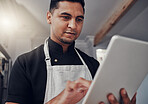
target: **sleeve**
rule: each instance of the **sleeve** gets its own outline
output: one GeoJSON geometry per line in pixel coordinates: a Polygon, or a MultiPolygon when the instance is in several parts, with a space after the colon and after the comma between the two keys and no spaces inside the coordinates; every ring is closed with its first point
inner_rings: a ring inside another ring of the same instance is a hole
{"type": "Polygon", "coordinates": [[[29,76],[27,73],[27,71],[25,63],[22,58],[17,58],[17,59],[14,64],[12,68],[9,80],[8,89],[6,102],[11,102],[23,104],[30,104],[31,100],[31,84],[29,76]]]}

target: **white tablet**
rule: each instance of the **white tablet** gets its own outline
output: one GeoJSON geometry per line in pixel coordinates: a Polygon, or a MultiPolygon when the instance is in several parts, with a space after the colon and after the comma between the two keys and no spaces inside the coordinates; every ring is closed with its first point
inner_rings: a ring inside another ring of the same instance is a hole
{"type": "Polygon", "coordinates": [[[148,72],[148,42],[146,42],[138,40],[128,38],[119,36],[113,36],[108,46],[105,58],[104,59],[104,60],[100,66],[88,91],[84,99],[82,104],[97,104],[101,101],[103,101],[106,103],[104,104],[109,104],[109,103],[106,97],[108,93],[113,93],[119,101],[120,95],[119,96],[119,91],[121,88],[125,88],[127,91],[130,98],[132,98],[135,93],[144,79],[148,72]]]}

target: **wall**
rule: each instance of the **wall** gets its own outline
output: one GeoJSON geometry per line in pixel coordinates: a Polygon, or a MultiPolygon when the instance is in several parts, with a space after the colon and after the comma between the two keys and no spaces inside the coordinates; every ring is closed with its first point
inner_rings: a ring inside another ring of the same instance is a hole
{"type": "Polygon", "coordinates": [[[15,58],[21,54],[31,50],[32,49],[40,43],[42,43],[44,38],[48,36],[49,34],[49,29],[42,24],[35,16],[22,5],[17,3],[16,0],[0,0],[0,39],[0,44],[6,49],[14,63],[15,58]],[[39,43],[35,43],[34,39],[38,39],[35,41],[39,43]],[[7,18],[10,17],[12,18],[7,18]],[[43,37],[42,36],[43,34],[43,37]]]}
{"type": "Polygon", "coordinates": [[[9,38],[8,47],[6,49],[9,54],[10,55],[13,62],[14,62],[14,61],[19,55],[31,50],[31,42],[29,38],[22,38],[24,39],[20,38],[15,39],[17,38],[11,38],[10,40],[9,38]]]}
{"type": "Polygon", "coordinates": [[[97,48],[93,47],[93,42],[94,36],[88,36],[90,35],[86,36],[87,37],[83,40],[78,40],[80,39],[76,40],[76,42],[75,46],[80,49],[80,50],[84,52],[88,55],[95,58],[96,60],[96,49],[97,48]]]}

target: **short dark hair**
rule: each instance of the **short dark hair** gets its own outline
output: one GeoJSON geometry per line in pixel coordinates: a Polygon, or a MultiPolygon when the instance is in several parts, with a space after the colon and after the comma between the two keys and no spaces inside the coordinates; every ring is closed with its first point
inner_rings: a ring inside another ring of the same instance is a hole
{"type": "Polygon", "coordinates": [[[85,4],[84,0],[51,0],[50,5],[50,6],[49,10],[52,14],[54,10],[57,9],[58,9],[58,3],[61,1],[65,1],[76,2],[80,3],[83,9],[84,14],[85,12],[85,7],[84,9],[85,4]]]}

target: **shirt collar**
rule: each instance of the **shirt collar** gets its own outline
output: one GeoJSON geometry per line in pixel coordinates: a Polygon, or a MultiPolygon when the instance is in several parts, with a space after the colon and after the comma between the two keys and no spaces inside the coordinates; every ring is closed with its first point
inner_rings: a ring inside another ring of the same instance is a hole
{"type": "MultiPolygon", "coordinates": [[[[61,45],[57,43],[52,40],[51,39],[49,36],[48,43],[49,49],[49,53],[52,52],[53,54],[53,52],[57,54],[63,54],[63,49],[61,45]]],[[[68,51],[65,53],[74,54],[75,52],[74,48],[75,46],[75,42],[74,42],[68,47],[68,51]]]]}

